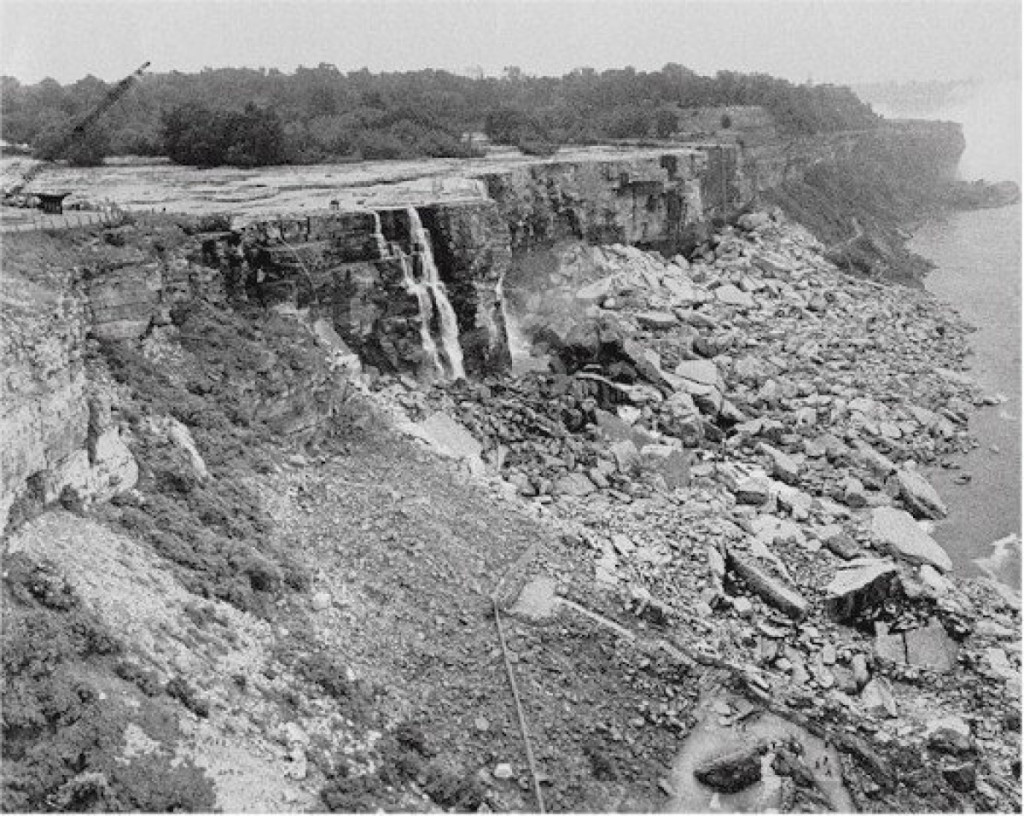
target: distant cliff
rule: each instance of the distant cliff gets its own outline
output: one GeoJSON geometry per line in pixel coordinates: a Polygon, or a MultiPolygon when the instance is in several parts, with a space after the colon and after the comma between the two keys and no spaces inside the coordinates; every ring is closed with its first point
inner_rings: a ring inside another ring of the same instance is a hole
{"type": "Polygon", "coordinates": [[[912,283],[919,281],[929,268],[926,262],[905,249],[905,227],[949,205],[958,163],[966,145],[960,125],[953,123],[899,120],[874,131],[836,136],[815,142],[817,156],[793,146],[765,148],[751,157],[764,199],[781,206],[792,217],[806,226],[831,249],[831,260],[850,271],[912,283]]]}

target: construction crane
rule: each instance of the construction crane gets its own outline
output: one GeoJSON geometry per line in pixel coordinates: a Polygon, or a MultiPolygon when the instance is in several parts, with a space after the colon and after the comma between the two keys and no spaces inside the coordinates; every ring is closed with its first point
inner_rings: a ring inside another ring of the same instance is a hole
{"type": "MultiPolygon", "coordinates": [[[[131,87],[137,78],[141,77],[151,63],[147,61],[131,74],[118,82],[116,86],[109,91],[98,105],[78,121],[68,133],[58,144],[53,155],[61,155],[76,141],[87,133],[99,118],[116,103],[131,87]]],[[[3,199],[5,203],[16,196],[38,175],[51,164],[45,161],[32,166],[17,183],[3,193],[3,199]]]]}

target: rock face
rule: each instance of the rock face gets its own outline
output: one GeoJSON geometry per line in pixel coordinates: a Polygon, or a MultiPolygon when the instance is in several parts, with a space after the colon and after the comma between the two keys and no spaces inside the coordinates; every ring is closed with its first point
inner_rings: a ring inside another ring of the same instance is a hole
{"type": "Polygon", "coordinates": [[[929,564],[943,572],[949,572],[952,568],[952,563],[947,553],[914,520],[907,512],[889,507],[877,507],[872,514],[871,529],[874,536],[886,544],[894,554],[912,563],[929,564]]]}
{"type": "MultiPolygon", "coordinates": [[[[143,298],[147,306],[137,309],[135,295],[128,295],[123,303],[109,288],[101,306],[93,308],[80,273],[67,269],[50,269],[45,280],[14,262],[4,266],[3,332],[0,336],[0,364],[5,374],[0,423],[0,530],[6,525],[12,506],[18,498],[46,505],[62,497],[81,503],[105,499],[134,485],[138,476],[137,466],[118,429],[111,421],[109,403],[89,385],[83,359],[87,336],[94,327],[91,319],[101,319],[100,335],[119,337],[130,327],[149,326],[151,297],[143,298]]],[[[151,272],[147,269],[139,279],[149,281],[151,272]]],[[[150,283],[141,288],[150,293],[150,283]]]]}
{"type": "Polygon", "coordinates": [[[680,242],[708,214],[701,188],[726,189],[726,207],[736,194],[735,160],[719,165],[703,150],[679,149],[646,157],[626,159],[615,158],[570,164],[544,163],[482,176],[490,198],[496,201],[509,226],[513,250],[518,252],[564,239],[580,239],[592,244],[624,243],[652,247],[680,242]]]}

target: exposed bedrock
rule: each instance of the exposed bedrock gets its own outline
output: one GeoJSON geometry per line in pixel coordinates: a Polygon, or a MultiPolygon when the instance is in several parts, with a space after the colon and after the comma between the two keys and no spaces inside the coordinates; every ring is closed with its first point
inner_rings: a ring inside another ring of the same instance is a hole
{"type": "Polygon", "coordinates": [[[874,131],[639,151],[632,155],[527,163],[480,175],[480,195],[458,200],[413,202],[436,261],[437,284],[423,279],[423,247],[412,241],[408,205],[353,212],[334,211],[254,223],[245,228],[238,248],[227,247],[225,259],[237,254],[238,287],[269,305],[283,300],[329,312],[339,334],[366,363],[382,370],[450,380],[456,373],[445,350],[444,315],[453,310],[457,324],[456,353],[469,377],[505,368],[510,363],[508,319],[523,320],[528,341],[545,325],[560,336],[586,316],[588,301],[577,294],[601,283],[616,265],[592,249],[611,246],[657,250],[680,265],[697,250],[707,252],[711,221],[733,217],[757,201],[774,200],[811,228],[849,269],[916,279],[922,268],[904,248],[897,222],[941,201],[965,144],[958,126],[945,123],[889,123],[874,131]]]}

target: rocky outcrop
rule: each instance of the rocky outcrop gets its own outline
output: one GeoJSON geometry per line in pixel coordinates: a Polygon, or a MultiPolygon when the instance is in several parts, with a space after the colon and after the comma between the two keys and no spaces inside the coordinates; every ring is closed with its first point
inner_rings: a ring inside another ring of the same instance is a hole
{"type": "MultiPolygon", "coordinates": [[[[5,442],[0,448],[0,523],[6,523],[13,502],[28,491],[40,501],[56,499],[60,493],[63,473],[74,453],[84,449],[89,427],[89,410],[86,398],[87,385],[83,360],[87,322],[85,299],[71,270],[56,271],[52,278],[34,280],[10,263],[5,264],[5,284],[2,290],[2,320],[5,330],[0,336],[0,360],[4,374],[0,421],[0,436],[5,442]]],[[[5,242],[8,250],[18,239],[5,242]]]]}
{"type": "Polygon", "coordinates": [[[735,203],[737,189],[735,147],[724,146],[706,149],[681,149],[640,158],[538,164],[482,176],[489,195],[497,204],[509,227],[512,249],[517,252],[548,246],[559,240],[581,240],[591,244],[620,243],[650,247],[673,246],[685,238],[688,229],[706,220],[712,207],[724,213],[735,203]]]}

